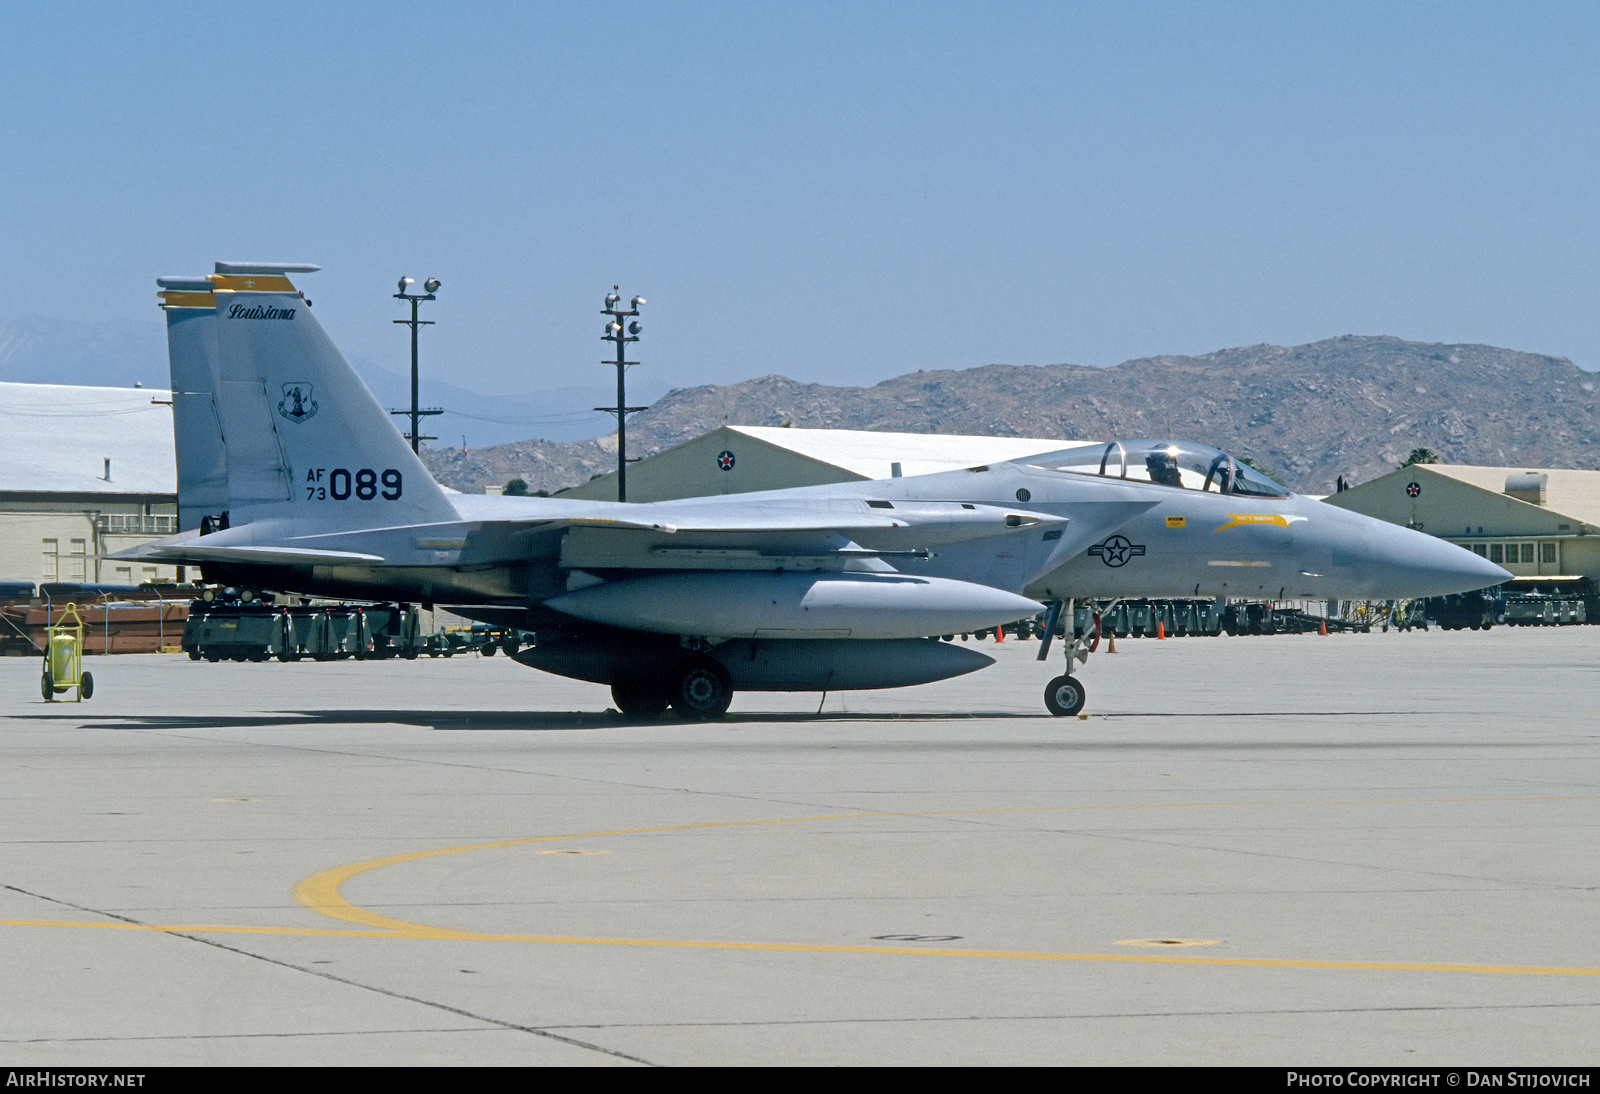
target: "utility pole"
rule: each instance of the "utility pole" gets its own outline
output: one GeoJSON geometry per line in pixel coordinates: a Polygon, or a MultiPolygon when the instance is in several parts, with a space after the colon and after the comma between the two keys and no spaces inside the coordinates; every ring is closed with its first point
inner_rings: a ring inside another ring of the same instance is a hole
{"type": "Polygon", "coordinates": [[[616,414],[618,423],[618,502],[626,502],[626,414],[643,411],[648,407],[627,407],[625,396],[625,368],[639,363],[625,360],[626,343],[637,342],[643,325],[636,320],[640,307],[647,302],[641,295],[633,297],[627,310],[620,309],[619,286],[614,285],[611,293],[606,296],[601,313],[610,317],[604,329],[602,340],[616,342],[616,361],[601,361],[615,364],[617,372],[617,401],[615,407],[596,407],[595,410],[616,414]],[[626,318],[631,318],[625,332],[622,321],[626,318]]]}
{"type": "Polygon", "coordinates": [[[420,435],[420,419],[427,416],[443,414],[442,408],[432,408],[424,409],[419,407],[418,352],[418,326],[435,324],[431,321],[423,321],[418,318],[418,309],[421,302],[434,300],[437,289],[442,285],[437,278],[429,278],[424,283],[425,294],[410,294],[405,291],[415,280],[409,277],[401,277],[398,284],[399,290],[394,297],[410,303],[412,318],[392,321],[396,324],[407,324],[411,330],[410,383],[410,410],[391,410],[390,414],[406,416],[410,418],[410,431],[406,435],[414,452],[418,452],[420,439],[437,439],[420,435]]]}

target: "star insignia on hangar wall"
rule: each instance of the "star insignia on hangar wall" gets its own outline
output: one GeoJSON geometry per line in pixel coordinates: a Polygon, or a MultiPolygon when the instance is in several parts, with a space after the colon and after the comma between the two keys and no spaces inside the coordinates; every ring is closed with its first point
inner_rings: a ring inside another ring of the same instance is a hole
{"type": "Polygon", "coordinates": [[[718,467],[724,471],[728,471],[732,470],[736,462],[734,454],[731,451],[725,450],[718,454],[716,458],[718,467]]]}

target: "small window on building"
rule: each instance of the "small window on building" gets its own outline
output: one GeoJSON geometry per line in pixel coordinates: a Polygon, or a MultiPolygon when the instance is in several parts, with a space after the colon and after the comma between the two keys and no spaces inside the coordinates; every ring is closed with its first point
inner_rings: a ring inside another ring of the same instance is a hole
{"type": "Polygon", "coordinates": [[[1502,545],[1497,543],[1495,544],[1490,544],[1488,548],[1489,552],[1489,560],[1494,563],[1499,564],[1504,562],[1502,545]]]}
{"type": "Polygon", "coordinates": [[[1471,546],[1474,553],[1480,556],[1486,556],[1487,552],[1486,544],[1475,544],[1471,546]]]}
{"type": "Polygon", "coordinates": [[[43,561],[42,574],[45,581],[56,581],[59,577],[59,544],[57,539],[48,538],[43,540],[43,561]]]}
{"type": "Polygon", "coordinates": [[[1531,543],[1521,543],[1520,548],[1521,556],[1520,561],[1524,564],[1532,564],[1535,560],[1535,545],[1531,543]]]}
{"type": "Polygon", "coordinates": [[[1557,562],[1557,545],[1553,542],[1540,543],[1541,563],[1553,565],[1557,562]]]}
{"type": "Polygon", "coordinates": [[[86,540],[74,538],[70,540],[71,570],[69,580],[81,581],[87,581],[87,572],[86,565],[87,559],[86,540]]]}
{"type": "Polygon", "coordinates": [[[132,584],[132,574],[131,567],[122,566],[116,568],[117,579],[119,583],[128,584],[132,584]]]}

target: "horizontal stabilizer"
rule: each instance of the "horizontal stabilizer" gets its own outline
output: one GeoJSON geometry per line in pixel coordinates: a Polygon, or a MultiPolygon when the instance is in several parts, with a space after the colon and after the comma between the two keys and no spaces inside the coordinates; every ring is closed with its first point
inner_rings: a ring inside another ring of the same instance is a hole
{"type": "Polygon", "coordinates": [[[155,560],[177,563],[248,563],[290,566],[371,564],[384,562],[383,556],[357,552],[269,546],[217,546],[203,544],[196,539],[181,543],[147,543],[106,556],[111,559],[126,560],[155,560]]]}

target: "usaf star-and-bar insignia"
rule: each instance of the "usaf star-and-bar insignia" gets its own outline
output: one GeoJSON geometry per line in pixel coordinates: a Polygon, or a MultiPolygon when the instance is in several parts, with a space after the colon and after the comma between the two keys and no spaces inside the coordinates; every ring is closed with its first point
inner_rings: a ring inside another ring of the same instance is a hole
{"type": "Polygon", "coordinates": [[[1092,557],[1097,557],[1109,567],[1119,567],[1127,563],[1131,558],[1145,555],[1146,549],[1145,545],[1134,544],[1124,536],[1117,534],[1089,548],[1087,554],[1092,557]]]}

